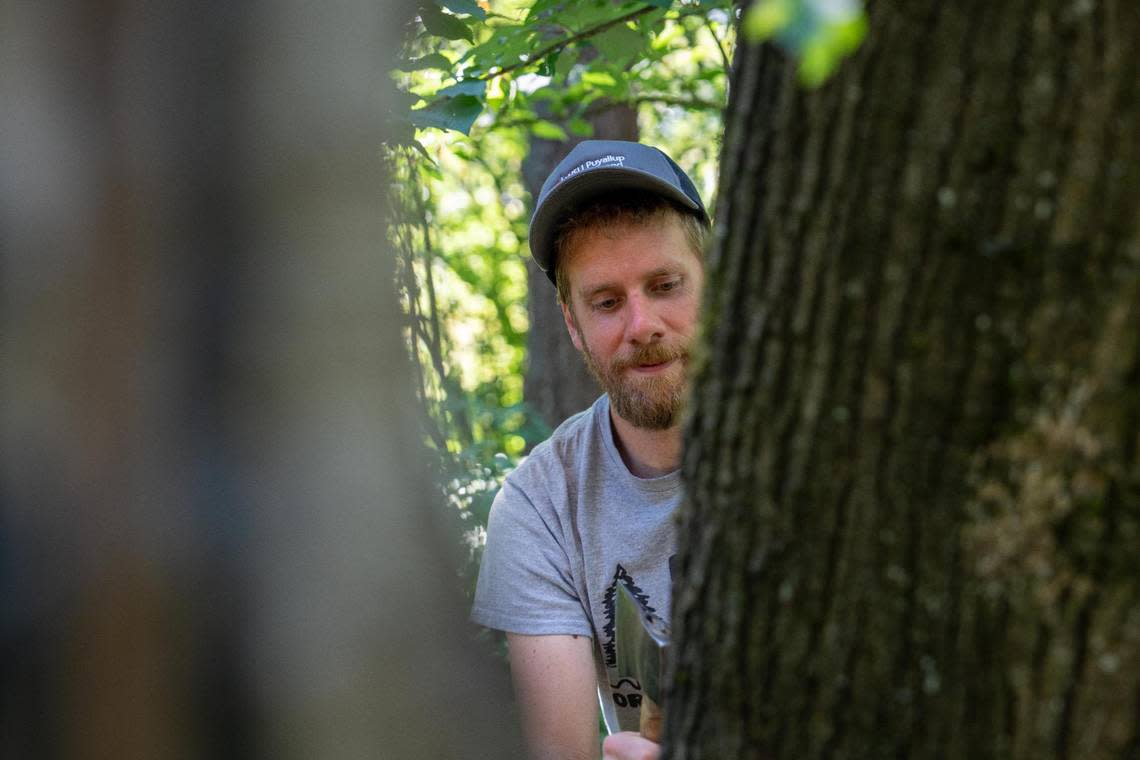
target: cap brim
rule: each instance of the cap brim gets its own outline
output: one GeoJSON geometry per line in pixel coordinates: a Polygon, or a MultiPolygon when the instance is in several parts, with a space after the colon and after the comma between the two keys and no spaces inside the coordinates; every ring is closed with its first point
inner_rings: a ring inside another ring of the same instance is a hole
{"type": "Polygon", "coordinates": [[[564,181],[544,198],[531,221],[529,232],[529,242],[532,254],[545,273],[553,280],[554,244],[557,228],[562,221],[587,199],[615,190],[642,190],[652,192],[674,201],[695,212],[704,214],[702,207],[678,188],[653,174],[629,167],[611,169],[607,168],[595,169],[564,181]]]}

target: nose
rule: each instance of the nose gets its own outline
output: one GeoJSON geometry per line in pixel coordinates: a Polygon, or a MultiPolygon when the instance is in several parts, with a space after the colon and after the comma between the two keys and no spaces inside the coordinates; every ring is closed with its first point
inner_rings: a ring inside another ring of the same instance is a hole
{"type": "Polygon", "coordinates": [[[627,315],[628,321],[626,326],[627,340],[632,343],[647,344],[661,340],[664,336],[664,326],[653,304],[640,293],[629,298],[627,315]]]}

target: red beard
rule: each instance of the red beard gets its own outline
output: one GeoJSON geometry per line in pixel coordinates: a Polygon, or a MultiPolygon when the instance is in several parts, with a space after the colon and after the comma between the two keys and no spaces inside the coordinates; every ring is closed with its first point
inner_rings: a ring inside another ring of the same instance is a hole
{"type": "Polygon", "coordinates": [[[679,376],[671,367],[660,375],[637,376],[635,368],[679,360],[682,370],[688,362],[689,354],[686,346],[653,343],[635,347],[626,356],[615,358],[603,371],[589,351],[584,352],[588,366],[610,398],[611,404],[618,415],[636,427],[654,430],[668,429],[678,422],[684,395],[685,381],[683,373],[679,376]]]}

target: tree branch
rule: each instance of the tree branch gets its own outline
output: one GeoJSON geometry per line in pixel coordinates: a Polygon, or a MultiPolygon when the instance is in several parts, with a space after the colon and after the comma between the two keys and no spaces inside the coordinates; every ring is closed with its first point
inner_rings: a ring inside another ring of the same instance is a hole
{"type": "Polygon", "coordinates": [[[574,43],[588,39],[617,25],[638,17],[656,9],[658,6],[646,5],[644,7],[567,37],[541,49],[527,59],[495,71],[486,73],[475,79],[479,81],[486,81],[534,64],[574,43]]]}
{"type": "Polygon", "coordinates": [[[624,102],[630,105],[639,105],[645,103],[682,107],[692,110],[709,110],[722,111],[726,104],[713,101],[692,97],[672,96],[664,94],[648,94],[629,99],[624,102]]]}
{"type": "MultiPolygon", "coordinates": [[[[696,111],[722,111],[725,107],[723,103],[704,99],[663,94],[646,94],[619,100],[605,99],[589,106],[578,115],[584,119],[618,106],[637,106],[643,104],[649,104],[680,107],[696,111]]],[[[555,116],[552,120],[534,116],[494,121],[489,129],[529,126],[544,121],[553,121],[558,124],[563,117],[555,116]]]]}
{"type": "Polygon", "coordinates": [[[726,75],[730,74],[731,68],[731,61],[729,56],[719,37],[716,33],[710,17],[706,15],[703,20],[705,25],[713,39],[721,55],[724,64],[726,75]]]}

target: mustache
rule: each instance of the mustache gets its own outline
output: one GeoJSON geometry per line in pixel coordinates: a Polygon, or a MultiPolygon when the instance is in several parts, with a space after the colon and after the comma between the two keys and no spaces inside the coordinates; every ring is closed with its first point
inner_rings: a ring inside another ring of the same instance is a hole
{"type": "Polygon", "coordinates": [[[664,363],[674,359],[680,359],[687,360],[689,356],[688,351],[676,346],[655,343],[637,347],[629,355],[619,359],[615,359],[612,365],[613,370],[619,371],[638,366],[664,363]]]}

